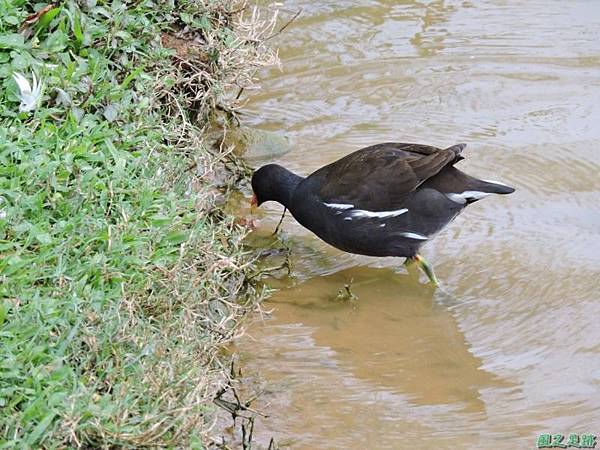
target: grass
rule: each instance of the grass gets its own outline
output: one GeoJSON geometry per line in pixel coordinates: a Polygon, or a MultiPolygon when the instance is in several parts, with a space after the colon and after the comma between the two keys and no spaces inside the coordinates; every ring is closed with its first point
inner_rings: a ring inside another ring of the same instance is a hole
{"type": "Polygon", "coordinates": [[[235,91],[250,84],[254,69],[275,59],[262,42],[273,26],[230,0],[139,1],[131,2],[92,0],[62,2],[21,28],[26,18],[48,4],[14,0],[0,0],[0,169],[0,448],[100,448],[158,446],[201,448],[209,443],[213,396],[224,384],[227,364],[219,354],[220,346],[239,334],[239,322],[257,295],[244,279],[253,266],[239,244],[245,232],[219,208],[224,194],[240,175],[228,149],[208,147],[206,135],[210,126],[236,110],[235,91]],[[16,71],[31,79],[31,71],[44,81],[44,92],[39,106],[33,112],[19,112],[19,90],[12,76],[16,71]]]}

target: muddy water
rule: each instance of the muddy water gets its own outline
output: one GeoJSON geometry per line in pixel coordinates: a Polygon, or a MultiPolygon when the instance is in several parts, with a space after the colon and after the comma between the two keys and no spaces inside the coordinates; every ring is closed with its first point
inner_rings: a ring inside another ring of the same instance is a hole
{"type": "MultiPolygon", "coordinates": [[[[495,449],[535,449],[538,433],[591,433],[600,434],[600,2],[543,0],[517,1],[313,1],[291,0],[283,3],[291,12],[303,7],[303,15],[278,38],[283,69],[263,73],[260,93],[251,98],[245,123],[288,136],[294,150],[276,161],[303,175],[360,147],[383,141],[419,142],[443,146],[465,141],[468,145],[461,167],[474,175],[503,181],[519,189],[511,196],[488,198],[471,206],[424,250],[448,293],[431,289],[416,271],[402,269],[401,260],[369,258],[344,254],[321,242],[288,217],[281,233],[293,252],[291,276],[282,275],[269,281],[277,290],[264,306],[273,313],[250,328],[248,337],[237,347],[248,383],[266,389],[256,406],[271,416],[259,422],[254,437],[264,445],[272,435],[282,448],[495,449]],[[338,291],[351,281],[356,300],[335,299],[338,291]]],[[[281,207],[267,204],[257,234],[267,235],[276,226],[281,207]]]]}

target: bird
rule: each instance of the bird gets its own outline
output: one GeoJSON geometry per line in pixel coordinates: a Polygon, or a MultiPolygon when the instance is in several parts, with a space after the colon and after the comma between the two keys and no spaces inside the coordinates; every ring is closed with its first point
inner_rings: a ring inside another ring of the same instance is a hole
{"type": "Polygon", "coordinates": [[[461,154],[467,144],[458,144],[445,148],[421,144],[388,142],[365,147],[347,155],[303,177],[277,164],[266,164],[253,173],[251,181],[253,196],[251,202],[252,207],[259,206],[268,201],[278,202],[286,208],[300,224],[334,247],[349,253],[379,257],[404,257],[406,266],[415,262],[434,286],[440,285],[432,267],[420,253],[421,247],[433,238],[469,205],[491,194],[509,194],[515,192],[514,188],[500,182],[473,178],[454,166],[464,158],[461,154]]]}

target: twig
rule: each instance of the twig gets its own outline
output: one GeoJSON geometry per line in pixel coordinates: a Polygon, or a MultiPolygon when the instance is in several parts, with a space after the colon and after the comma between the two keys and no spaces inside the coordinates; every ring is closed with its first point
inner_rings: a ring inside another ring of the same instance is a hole
{"type": "MultiPolygon", "coordinates": [[[[279,35],[295,21],[299,17],[303,10],[301,7],[294,15],[294,16],[285,23],[279,30],[263,39],[263,43],[279,35]]],[[[236,102],[240,98],[245,88],[241,87],[237,94],[235,98],[236,102]]],[[[253,78],[259,69],[255,69],[250,78],[253,78]]]]}
{"type": "Polygon", "coordinates": [[[296,20],[297,17],[302,13],[303,9],[301,7],[288,22],[287,22],[276,32],[265,38],[264,41],[267,41],[277,36],[283,32],[292,22],[296,20]]]}
{"type": "Polygon", "coordinates": [[[255,417],[252,417],[247,420],[249,427],[248,435],[246,437],[247,429],[246,425],[242,424],[241,428],[242,430],[242,442],[243,450],[251,450],[252,446],[252,440],[254,425],[255,417]]]}

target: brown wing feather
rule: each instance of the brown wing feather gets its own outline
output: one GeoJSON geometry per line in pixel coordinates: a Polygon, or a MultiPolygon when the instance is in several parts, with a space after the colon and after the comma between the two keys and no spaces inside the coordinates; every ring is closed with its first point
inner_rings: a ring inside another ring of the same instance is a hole
{"type": "Polygon", "coordinates": [[[361,149],[315,172],[309,178],[318,178],[321,184],[319,195],[325,203],[351,203],[356,208],[374,211],[381,211],[401,208],[408,195],[422,183],[439,172],[444,167],[457,159],[465,144],[461,144],[444,149],[419,144],[385,143],[361,149]]]}

